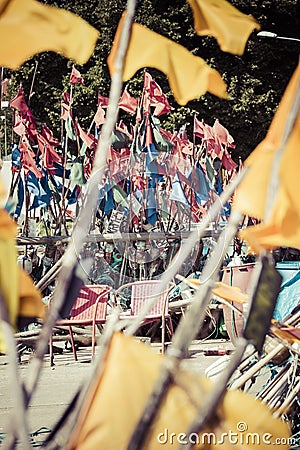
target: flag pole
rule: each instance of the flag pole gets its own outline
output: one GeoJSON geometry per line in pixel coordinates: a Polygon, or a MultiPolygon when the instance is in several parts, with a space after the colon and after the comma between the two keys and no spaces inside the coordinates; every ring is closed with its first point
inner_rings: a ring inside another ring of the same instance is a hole
{"type": "Polygon", "coordinates": [[[35,63],[35,67],[32,79],[32,81],[29,93],[28,100],[28,106],[30,105],[30,101],[33,94],[34,93],[33,90],[35,80],[38,66],[38,62],[36,59],[35,63]]]}
{"type": "MultiPolygon", "coordinates": [[[[65,223],[65,190],[66,168],[67,163],[68,141],[68,134],[66,130],[65,137],[63,156],[63,173],[62,182],[61,203],[59,221],[59,230],[58,230],[61,234],[61,228],[62,224],[64,226],[66,231],[67,231],[65,223]]],[[[73,84],[71,84],[70,91],[70,96],[69,109],[68,114],[71,114],[72,105],[73,97],[73,84]]]]}

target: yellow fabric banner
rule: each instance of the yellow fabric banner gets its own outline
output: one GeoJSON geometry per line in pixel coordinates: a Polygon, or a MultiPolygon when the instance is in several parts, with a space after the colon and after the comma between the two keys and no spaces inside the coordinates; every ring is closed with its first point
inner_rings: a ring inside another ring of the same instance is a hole
{"type": "MultiPolygon", "coordinates": [[[[266,435],[272,444],[280,436],[279,449],[288,449],[287,440],[290,432],[287,424],[278,419],[274,419],[268,407],[245,393],[238,391],[227,391],[216,412],[214,424],[204,430],[198,435],[187,436],[186,432],[194,418],[196,410],[213,387],[209,379],[196,374],[178,370],[174,377],[174,382],[166,393],[150,430],[142,450],[158,450],[162,448],[178,448],[182,441],[196,443],[194,449],[245,450],[257,450],[268,444],[262,440],[266,435]],[[235,434],[236,440],[230,440],[230,432],[235,434]],[[245,427],[239,429],[241,422],[245,427]]],[[[118,333],[113,336],[104,365],[104,369],[99,379],[95,379],[86,396],[79,419],[66,447],[67,450],[126,450],[132,434],[144,409],[149,396],[159,375],[163,360],[163,356],[155,353],[150,347],[139,342],[134,338],[118,333]]]]}
{"type": "MultiPolygon", "coordinates": [[[[18,316],[40,318],[44,318],[45,314],[45,308],[41,298],[41,294],[34,285],[32,279],[17,265],[17,253],[15,240],[17,228],[16,224],[9,215],[6,210],[0,208],[0,287],[8,312],[9,321],[13,328],[16,328],[18,316]]],[[[1,330],[0,331],[0,352],[4,354],[7,350],[1,330]]],[[[4,188],[0,181],[0,197],[2,201],[1,192],[4,197],[4,188]]]]}
{"type": "Polygon", "coordinates": [[[300,140],[300,114],[297,115],[296,120],[286,142],[283,143],[285,128],[296,94],[300,87],[300,63],[294,73],[284,94],[266,137],[258,146],[245,162],[245,166],[249,167],[248,171],[237,190],[233,204],[233,208],[239,210],[245,214],[259,219],[265,222],[257,226],[247,228],[240,233],[242,238],[247,240],[253,250],[258,252],[262,248],[268,249],[280,246],[294,247],[300,249],[300,207],[298,197],[300,187],[298,170],[300,162],[299,146],[300,140]],[[275,173],[278,184],[278,190],[271,195],[272,205],[267,205],[274,158],[284,144],[284,149],[279,161],[279,166],[275,173]]]}
{"type": "Polygon", "coordinates": [[[53,51],[61,54],[66,57],[74,60],[79,64],[84,64],[90,57],[95,47],[99,32],[80,17],[64,9],[46,5],[34,0],[0,0],[0,41],[6,45],[1,45],[0,56],[0,65],[15,70],[29,58],[38,53],[49,51],[53,51]]]}
{"type": "Polygon", "coordinates": [[[202,36],[211,35],[215,37],[221,49],[225,52],[229,52],[238,55],[243,55],[248,38],[254,29],[260,29],[260,26],[252,16],[241,13],[238,9],[225,0],[187,0],[193,10],[194,20],[194,26],[197,34],[202,36]]]}
{"type": "MultiPolygon", "coordinates": [[[[226,91],[226,85],[221,76],[217,71],[208,66],[202,58],[195,56],[184,47],[152,31],[141,25],[134,23],[132,28],[132,32],[127,52],[123,74],[123,81],[128,81],[139,69],[147,67],[152,67],[161,71],[166,74],[175,99],[180,105],[184,105],[191,100],[198,98],[208,92],[213,94],[222,98],[228,98],[226,91]]],[[[109,56],[107,61],[111,75],[115,72],[114,64],[121,33],[124,18],[124,14],[118,27],[114,42],[109,56]]]]}

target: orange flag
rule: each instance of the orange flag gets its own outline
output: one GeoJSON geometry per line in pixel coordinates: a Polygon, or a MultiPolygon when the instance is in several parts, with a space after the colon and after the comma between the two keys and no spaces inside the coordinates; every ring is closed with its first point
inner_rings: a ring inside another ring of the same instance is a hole
{"type": "MultiPolygon", "coordinates": [[[[132,32],[127,52],[123,74],[123,81],[128,81],[140,68],[147,67],[152,67],[161,71],[167,75],[174,97],[179,104],[184,105],[190,101],[204,95],[207,91],[222,98],[227,98],[226,85],[217,71],[208,66],[204,60],[191,54],[186,48],[152,31],[141,25],[135,23],[132,28],[132,32]]],[[[114,63],[119,41],[124,18],[124,14],[118,27],[114,42],[109,56],[107,60],[111,76],[115,70],[114,63]]]]}
{"type": "Polygon", "coordinates": [[[254,29],[260,29],[260,26],[251,15],[245,15],[225,0],[187,0],[193,10],[194,20],[194,26],[197,34],[202,36],[211,35],[215,37],[222,51],[238,55],[242,55],[249,36],[254,29]]]}
{"type": "Polygon", "coordinates": [[[75,60],[79,64],[84,64],[90,57],[93,51],[99,35],[99,32],[80,17],[72,13],[61,8],[45,5],[35,0],[0,0],[0,41],[6,44],[1,46],[0,55],[0,65],[15,70],[29,58],[38,53],[48,51],[53,51],[61,54],[68,58],[75,60]]]}
{"type": "Polygon", "coordinates": [[[248,171],[236,193],[233,208],[237,209],[248,215],[266,221],[258,226],[247,228],[241,232],[241,237],[247,240],[253,249],[257,251],[261,248],[272,248],[280,246],[286,246],[300,249],[300,207],[298,197],[300,186],[298,170],[300,163],[300,155],[298,150],[300,139],[300,115],[299,110],[292,129],[286,141],[284,139],[286,125],[289,115],[294,103],[295,97],[300,88],[300,63],[292,77],[277,110],[266,137],[244,163],[249,167],[248,171]],[[272,204],[267,205],[274,158],[284,146],[283,153],[279,160],[279,167],[275,175],[278,177],[278,190],[271,196],[272,204]]]}

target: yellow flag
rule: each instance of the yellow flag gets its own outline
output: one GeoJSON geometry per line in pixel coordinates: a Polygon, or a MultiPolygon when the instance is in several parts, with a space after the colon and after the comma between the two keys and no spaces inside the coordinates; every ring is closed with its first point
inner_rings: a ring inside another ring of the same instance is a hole
{"type": "Polygon", "coordinates": [[[36,288],[31,277],[21,268],[19,268],[18,277],[19,275],[18,285],[19,307],[18,316],[23,317],[35,318],[39,318],[43,319],[46,314],[46,305],[42,302],[41,295],[40,291],[36,288]]]}
{"type": "MultiPolygon", "coordinates": [[[[191,54],[186,48],[152,31],[141,25],[135,23],[132,28],[132,32],[127,52],[123,74],[123,81],[128,81],[135,73],[139,69],[145,67],[152,67],[161,71],[166,74],[175,99],[180,105],[184,105],[191,100],[196,99],[208,92],[213,94],[222,98],[228,98],[226,91],[226,85],[221,76],[217,71],[208,66],[204,60],[191,54]]],[[[107,61],[111,75],[115,70],[114,63],[120,37],[124,16],[120,21],[111,52],[107,61]]]]}
{"type": "Polygon", "coordinates": [[[245,214],[264,220],[268,214],[267,221],[255,227],[249,227],[241,232],[241,237],[247,240],[253,250],[257,251],[261,248],[272,248],[280,246],[286,246],[300,249],[300,207],[298,197],[300,186],[300,180],[298,172],[300,161],[299,149],[300,137],[300,116],[299,112],[287,141],[283,144],[285,126],[297,91],[300,85],[300,63],[294,73],[284,94],[266,137],[258,146],[245,162],[249,168],[248,172],[236,192],[233,208],[241,211],[245,214]],[[274,157],[280,149],[284,144],[284,151],[280,161],[279,169],[277,174],[279,185],[277,193],[271,206],[267,205],[268,193],[274,157]],[[270,211],[266,210],[270,207],[270,211]]]}
{"type": "MultiPolygon", "coordinates": [[[[16,329],[18,316],[43,318],[45,314],[45,309],[42,301],[40,292],[34,287],[32,279],[17,265],[17,253],[15,240],[17,228],[15,223],[4,209],[0,207],[0,289],[8,311],[8,318],[12,327],[16,329]]],[[[0,353],[6,353],[6,347],[0,325],[0,353]]],[[[0,201],[5,197],[5,191],[0,180],[0,201]]]]}
{"type": "MultiPolygon", "coordinates": [[[[268,437],[271,446],[277,438],[279,449],[288,449],[287,439],[290,435],[288,424],[278,419],[274,419],[268,406],[241,391],[227,391],[216,409],[214,419],[206,424],[205,429],[198,435],[190,435],[185,434],[195,417],[196,409],[201,407],[214,386],[208,378],[181,369],[176,372],[170,388],[166,390],[163,400],[150,427],[146,441],[141,447],[146,450],[174,449],[178,448],[180,443],[194,443],[193,449],[228,450],[259,450],[262,446],[262,437],[268,437]],[[231,439],[229,433],[235,434],[235,442],[231,439]],[[243,429],[239,429],[240,422],[244,425],[243,429]],[[259,439],[246,439],[255,436],[259,439]]],[[[155,353],[149,346],[139,343],[133,338],[117,333],[113,338],[101,371],[101,375],[94,377],[93,382],[86,394],[75,429],[70,434],[70,439],[66,446],[66,450],[89,450],[93,449],[124,450],[128,448],[129,441],[160,373],[163,357],[155,353]]],[[[263,445],[268,445],[265,439],[263,445]]]]}
{"type": "Polygon", "coordinates": [[[194,20],[194,26],[197,34],[202,36],[211,35],[215,37],[220,47],[223,51],[239,55],[243,54],[249,36],[254,29],[260,29],[260,26],[251,15],[246,15],[242,13],[231,4],[225,0],[187,0],[193,10],[194,20]]]}
{"type": "Polygon", "coordinates": [[[53,51],[61,54],[66,57],[74,60],[79,64],[84,64],[90,57],[93,51],[99,35],[99,32],[80,17],[72,13],[61,8],[45,5],[35,0],[0,0],[0,39],[2,43],[0,51],[0,65],[15,70],[29,58],[38,53],[48,51],[53,51]]]}
{"type": "MultiPolygon", "coordinates": [[[[212,291],[213,294],[224,299],[225,300],[242,304],[246,302],[249,298],[248,295],[243,293],[239,287],[232,286],[227,284],[228,283],[220,282],[216,282],[216,284],[212,291]]],[[[195,285],[196,286],[200,286],[200,280],[198,279],[189,278],[184,280],[184,281],[195,285]]]]}
{"type": "MultiPolygon", "coordinates": [[[[8,312],[10,322],[15,328],[17,319],[19,307],[18,286],[18,277],[17,254],[15,244],[15,236],[16,226],[5,210],[0,209],[0,285],[1,293],[5,301],[8,312]]],[[[0,332],[0,352],[5,353],[6,349],[5,343],[1,331],[0,332]]]]}

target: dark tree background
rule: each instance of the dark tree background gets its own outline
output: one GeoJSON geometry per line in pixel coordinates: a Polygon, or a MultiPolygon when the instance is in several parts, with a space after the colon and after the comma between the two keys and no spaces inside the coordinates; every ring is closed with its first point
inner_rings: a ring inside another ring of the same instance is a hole
{"type": "MultiPolygon", "coordinates": [[[[222,100],[212,95],[208,94],[181,107],[175,102],[164,74],[150,68],[148,70],[166,93],[170,102],[175,109],[172,113],[161,117],[162,126],[171,131],[178,129],[185,124],[191,139],[194,113],[211,126],[216,118],[229,130],[235,140],[236,148],[232,155],[235,160],[239,155],[244,159],[264,137],[285,88],[298,62],[300,44],[293,41],[259,38],[254,31],[249,38],[244,55],[240,57],[221,51],[213,37],[200,37],[195,34],[191,8],[185,0],[141,0],[137,6],[136,21],[184,46],[220,72],[227,84],[232,100],[222,100]]],[[[100,31],[100,36],[94,54],[84,66],[77,66],[84,78],[85,86],[76,85],[74,91],[74,110],[83,126],[88,127],[97,107],[97,92],[108,97],[110,84],[110,79],[106,62],[119,19],[126,5],[124,0],[48,0],[43,3],[56,5],[77,13],[100,31]]],[[[27,62],[17,71],[13,73],[13,83],[10,88],[10,97],[15,95],[17,87],[21,83],[28,99],[32,83],[34,70],[37,63],[37,70],[29,105],[40,123],[45,122],[60,136],[60,104],[63,92],[70,89],[69,78],[73,62],[51,52],[47,52],[36,56],[27,62]]],[[[261,29],[274,32],[281,36],[299,38],[300,23],[299,25],[300,9],[298,0],[230,0],[241,12],[253,15],[261,25],[261,29]]],[[[128,88],[132,95],[140,96],[142,88],[142,69],[128,82],[128,88]]],[[[132,121],[125,113],[120,112],[120,117],[132,121]]],[[[8,76],[12,73],[6,70],[3,76],[8,76]]]]}

